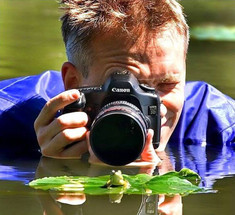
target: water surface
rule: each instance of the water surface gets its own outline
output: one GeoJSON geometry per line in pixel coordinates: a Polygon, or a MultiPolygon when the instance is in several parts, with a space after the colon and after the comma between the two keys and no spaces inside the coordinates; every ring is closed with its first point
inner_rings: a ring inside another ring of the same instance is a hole
{"type": "MultiPolygon", "coordinates": [[[[121,169],[123,173],[132,175],[145,172],[150,171],[150,167],[141,168],[137,167],[112,167],[92,165],[88,163],[86,157],[81,160],[60,160],[47,158],[35,159],[17,159],[14,161],[0,160],[0,207],[1,215],[20,214],[28,215],[32,214],[37,215],[41,215],[46,211],[50,214],[61,214],[66,215],[79,214],[98,215],[113,214],[140,215],[157,214],[158,207],[158,203],[162,197],[156,195],[152,196],[140,195],[125,195],[121,197],[121,203],[110,203],[111,196],[105,195],[98,196],[88,195],[85,196],[77,195],[70,197],[69,204],[58,199],[63,193],[48,191],[35,190],[27,185],[29,181],[38,178],[50,176],[76,175],[85,176],[92,176],[105,175],[109,174],[112,169],[121,169]],[[73,206],[75,198],[80,200],[73,206]]],[[[190,167],[199,173],[202,178],[201,186],[212,189],[217,192],[198,194],[194,194],[182,197],[182,208],[183,214],[199,215],[219,215],[221,214],[232,215],[234,210],[233,199],[235,192],[235,165],[234,150],[230,146],[211,150],[205,153],[198,154],[199,151],[205,150],[200,147],[194,147],[194,152],[180,154],[170,147],[167,150],[164,158],[165,164],[164,169],[174,169],[178,170],[182,167],[190,167]],[[226,149],[228,153],[223,153],[226,149]]],[[[163,170],[156,168],[152,174],[158,174],[163,170]]],[[[177,200],[170,206],[176,211],[177,200]]]]}

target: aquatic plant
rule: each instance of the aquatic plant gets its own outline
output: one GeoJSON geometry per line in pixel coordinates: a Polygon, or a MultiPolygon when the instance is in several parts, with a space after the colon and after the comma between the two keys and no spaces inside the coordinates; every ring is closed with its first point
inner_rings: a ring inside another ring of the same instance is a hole
{"type": "Polygon", "coordinates": [[[201,179],[199,175],[191,170],[185,168],[178,172],[174,171],[161,175],[152,176],[145,174],[130,175],[122,174],[118,171],[117,175],[113,171],[111,175],[106,175],[94,177],[82,176],[69,176],[47,177],[42,178],[34,180],[29,183],[29,186],[37,189],[48,190],[52,190],[65,192],[69,192],[82,193],[92,195],[117,194],[162,194],[173,195],[178,194],[183,195],[187,195],[191,193],[208,192],[203,188],[199,187],[198,184],[201,179]],[[121,180],[120,185],[116,180],[121,180]],[[110,183],[115,180],[115,184],[110,183]],[[117,177],[119,178],[112,178],[117,177]]]}

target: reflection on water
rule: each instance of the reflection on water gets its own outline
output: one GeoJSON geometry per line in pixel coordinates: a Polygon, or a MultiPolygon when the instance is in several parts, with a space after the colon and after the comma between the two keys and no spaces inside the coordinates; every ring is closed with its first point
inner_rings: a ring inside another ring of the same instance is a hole
{"type": "Polygon", "coordinates": [[[203,146],[191,144],[179,144],[169,143],[169,151],[170,157],[174,166],[174,169],[178,170],[184,167],[188,167],[196,172],[201,176],[202,180],[201,185],[208,188],[212,188],[214,183],[218,179],[222,178],[225,176],[231,175],[235,175],[235,153],[234,146],[219,146],[213,145],[203,146]]]}
{"type": "MultiPolygon", "coordinates": [[[[138,215],[157,214],[158,210],[162,211],[171,210],[175,212],[178,211],[178,215],[182,214],[182,209],[185,214],[211,214],[215,215],[224,214],[228,215],[232,214],[233,208],[232,202],[234,190],[235,174],[235,165],[234,146],[212,147],[204,147],[192,145],[188,145],[184,146],[180,145],[169,145],[167,152],[159,154],[164,164],[159,169],[152,166],[144,167],[112,167],[88,164],[86,156],[83,160],[59,160],[47,158],[42,158],[39,160],[18,160],[14,162],[10,162],[5,160],[0,161],[0,208],[1,214],[26,214],[43,214],[43,210],[48,212],[45,214],[94,214],[94,210],[96,215],[103,214],[119,214],[138,215]],[[123,173],[132,175],[145,172],[151,172],[154,174],[161,174],[174,169],[179,170],[184,167],[189,167],[200,174],[203,180],[201,186],[210,187],[218,191],[217,193],[199,194],[189,195],[182,198],[178,195],[171,197],[162,195],[158,196],[134,195],[113,196],[103,195],[99,196],[82,194],[75,195],[49,191],[34,190],[26,184],[35,178],[50,176],[79,175],[89,176],[108,175],[112,169],[120,169],[123,173]],[[119,204],[111,202],[118,199],[122,200],[119,204]],[[14,201],[14,207],[11,206],[14,201]]],[[[164,213],[168,215],[173,213],[164,213]]]]}

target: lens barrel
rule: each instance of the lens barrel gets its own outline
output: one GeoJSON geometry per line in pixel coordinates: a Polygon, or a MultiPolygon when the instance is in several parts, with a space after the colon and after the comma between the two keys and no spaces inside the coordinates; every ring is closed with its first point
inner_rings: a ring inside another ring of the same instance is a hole
{"type": "Polygon", "coordinates": [[[90,134],[90,144],[93,151],[96,156],[102,161],[110,165],[118,166],[125,165],[137,159],[141,154],[144,148],[147,132],[148,124],[144,116],[140,110],[134,105],[126,101],[114,101],[104,106],[94,120],[91,127],[90,134]]]}

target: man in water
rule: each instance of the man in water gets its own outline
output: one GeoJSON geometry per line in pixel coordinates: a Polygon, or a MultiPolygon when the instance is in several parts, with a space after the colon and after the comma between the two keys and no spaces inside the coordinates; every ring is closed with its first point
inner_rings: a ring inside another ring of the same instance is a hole
{"type": "Polygon", "coordinates": [[[48,71],[39,75],[0,81],[0,150],[2,158],[6,158],[18,156],[27,156],[36,157],[42,155],[38,151],[39,147],[44,156],[56,158],[79,158],[89,150],[91,161],[96,161],[87,139],[89,132],[87,128],[88,115],[84,112],[74,112],[57,117],[57,112],[80,97],[80,93],[75,89],[82,86],[93,86],[102,85],[113,72],[128,69],[140,82],[155,88],[161,99],[161,135],[159,147],[155,150],[152,145],[153,130],[148,130],[145,147],[142,154],[142,160],[157,163],[159,160],[155,152],[163,152],[167,144],[181,157],[180,153],[185,151],[187,146],[195,146],[197,150],[188,150],[197,154],[206,153],[205,147],[214,146],[233,146],[235,139],[235,107],[234,100],[223,94],[211,86],[203,82],[195,82],[185,83],[185,62],[188,44],[188,28],[180,6],[175,0],[148,0],[82,1],[68,0],[61,2],[65,13],[62,17],[62,29],[68,60],[62,67],[62,75],[54,71],[48,71]],[[36,135],[33,127],[34,120],[36,135]]]}
{"type": "MultiPolygon", "coordinates": [[[[84,112],[76,112],[65,114],[55,118],[56,112],[79,98],[81,94],[76,90],[70,90],[83,86],[97,86],[103,84],[109,75],[115,71],[127,69],[137,77],[140,83],[143,83],[155,88],[159,95],[162,103],[160,108],[161,116],[161,133],[160,144],[156,151],[163,151],[179,119],[184,102],[185,71],[186,69],[185,63],[189,37],[187,24],[183,15],[181,6],[174,0],[159,0],[155,1],[147,0],[87,1],[63,0],[61,2],[65,12],[61,19],[62,21],[62,31],[65,44],[68,61],[62,65],[62,75],[64,84],[66,91],[48,101],[35,122],[35,129],[42,154],[49,157],[60,158],[78,158],[88,150],[87,129],[88,115],[84,112]]],[[[159,160],[152,145],[153,130],[149,129],[147,136],[146,145],[142,155],[142,160],[155,162],[159,160]]]]}

